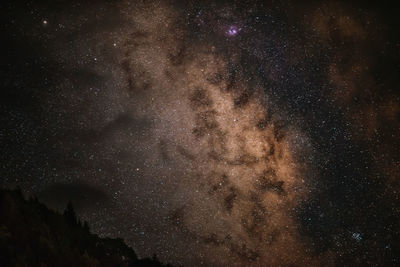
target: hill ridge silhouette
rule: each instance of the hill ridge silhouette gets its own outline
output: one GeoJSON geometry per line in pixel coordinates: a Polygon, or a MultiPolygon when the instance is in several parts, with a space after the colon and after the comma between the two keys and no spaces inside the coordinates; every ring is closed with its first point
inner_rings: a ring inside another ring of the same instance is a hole
{"type": "Polygon", "coordinates": [[[38,201],[37,197],[25,199],[20,189],[0,189],[0,266],[172,266],[162,264],[156,257],[139,259],[133,249],[127,246],[121,238],[101,238],[95,234],[91,233],[87,222],[80,222],[77,218],[73,206],[70,201],[63,214],[50,209],[38,201]]]}

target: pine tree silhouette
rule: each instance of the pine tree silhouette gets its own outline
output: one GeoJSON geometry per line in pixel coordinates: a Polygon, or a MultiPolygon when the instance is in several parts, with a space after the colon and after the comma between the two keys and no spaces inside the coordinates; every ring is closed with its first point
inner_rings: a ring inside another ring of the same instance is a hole
{"type": "Polygon", "coordinates": [[[73,205],[71,201],[69,201],[66,208],[64,212],[64,215],[68,223],[72,225],[76,225],[77,223],[77,219],[76,214],[74,210],[73,205]]]}
{"type": "Polygon", "coordinates": [[[89,233],[90,232],[90,228],[87,221],[84,221],[83,226],[85,232],[89,233]]]}

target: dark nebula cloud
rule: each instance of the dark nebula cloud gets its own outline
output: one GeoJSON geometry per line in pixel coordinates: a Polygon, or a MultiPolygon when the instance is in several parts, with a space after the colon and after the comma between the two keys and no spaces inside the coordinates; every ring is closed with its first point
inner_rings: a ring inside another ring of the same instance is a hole
{"type": "Polygon", "coordinates": [[[11,2],[2,4],[1,18],[6,48],[1,70],[0,162],[1,187],[20,186],[26,194],[35,194],[52,208],[61,209],[70,198],[79,207],[79,214],[100,235],[122,238],[142,256],[158,255],[161,260],[175,264],[217,266],[248,265],[398,265],[400,260],[399,133],[400,106],[399,95],[399,34],[394,6],[340,1],[298,3],[290,1],[98,1],[88,4],[77,1],[11,2]]]}

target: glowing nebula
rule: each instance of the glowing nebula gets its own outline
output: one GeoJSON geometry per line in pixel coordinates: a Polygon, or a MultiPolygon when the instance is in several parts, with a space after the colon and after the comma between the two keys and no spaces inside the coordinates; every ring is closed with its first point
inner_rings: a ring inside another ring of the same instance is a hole
{"type": "Polygon", "coordinates": [[[230,36],[236,36],[239,32],[240,30],[241,29],[236,26],[232,25],[231,27],[230,25],[227,31],[227,34],[230,36]]]}

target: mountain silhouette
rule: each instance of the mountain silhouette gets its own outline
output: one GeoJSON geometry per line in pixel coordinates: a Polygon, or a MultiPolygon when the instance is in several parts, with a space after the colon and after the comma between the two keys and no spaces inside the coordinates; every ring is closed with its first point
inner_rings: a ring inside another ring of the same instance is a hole
{"type": "Polygon", "coordinates": [[[0,266],[171,266],[160,263],[156,256],[149,258],[139,259],[133,249],[127,246],[121,238],[101,238],[95,234],[91,233],[87,222],[82,223],[77,218],[71,201],[62,215],[46,207],[35,198],[25,199],[20,189],[12,190],[1,189],[0,194],[0,266]]]}

